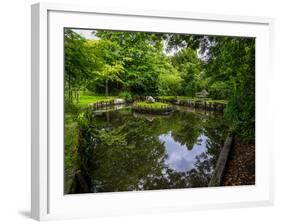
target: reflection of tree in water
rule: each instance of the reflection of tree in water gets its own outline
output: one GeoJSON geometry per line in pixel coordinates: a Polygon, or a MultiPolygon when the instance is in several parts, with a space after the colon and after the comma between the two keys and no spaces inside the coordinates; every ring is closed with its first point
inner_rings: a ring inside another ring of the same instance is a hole
{"type": "Polygon", "coordinates": [[[85,112],[80,126],[77,166],[69,193],[104,192],[156,189],[166,189],[192,187],[200,187],[207,186],[213,171],[215,160],[219,151],[217,137],[221,137],[221,132],[219,123],[213,130],[214,121],[207,119],[203,119],[196,114],[176,111],[172,116],[156,117],[149,122],[147,119],[141,117],[135,118],[130,110],[121,110],[119,111],[109,112],[94,116],[91,111],[85,112]],[[207,144],[208,150],[196,157],[196,162],[193,169],[186,172],[179,172],[167,167],[164,162],[166,157],[165,146],[159,139],[159,135],[168,133],[170,130],[174,140],[187,147],[191,150],[194,144],[198,144],[198,140],[203,130],[205,135],[209,137],[207,144]]]}
{"type": "Polygon", "coordinates": [[[144,185],[143,189],[166,189],[187,188],[204,187],[208,186],[208,184],[212,176],[212,172],[213,168],[208,156],[207,153],[202,153],[196,159],[195,167],[189,171],[185,172],[177,172],[173,170],[166,167],[162,170],[161,176],[148,176],[144,185]]]}
{"type": "Polygon", "coordinates": [[[204,134],[208,137],[206,146],[208,150],[208,154],[212,156],[209,160],[210,160],[211,165],[214,167],[217,161],[221,148],[223,147],[224,141],[226,137],[226,132],[222,130],[227,130],[227,128],[225,124],[222,116],[215,116],[211,114],[208,117],[204,123],[203,128],[204,126],[204,134]]]}
{"type": "MultiPolygon", "coordinates": [[[[86,182],[92,187],[88,187],[88,192],[119,191],[131,190],[138,189],[139,180],[144,178],[151,173],[156,173],[162,169],[158,160],[165,157],[165,151],[163,145],[156,136],[149,136],[147,132],[150,128],[147,122],[140,120],[138,122],[130,116],[124,114],[117,116],[113,113],[104,114],[96,119],[89,116],[91,124],[86,131],[81,128],[80,133],[84,135],[79,143],[79,153],[78,166],[80,171],[87,179],[91,179],[91,182],[86,182]],[[110,122],[107,121],[109,116],[110,122]]],[[[77,189],[72,189],[73,192],[77,192],[77,189]]]]}
{"type": "Polygon", "coordinates": [[[200,118],[193,113],[177,112],[177,117],[178,121],[182,124],[175,130],[173,130],[172,135],[175,141],[179,142],[182,145],[186,145],[189,150],[192,150],[194,144],[198,143],[198,138],[200,134],[201,130],[201,122],[200,118]]]}

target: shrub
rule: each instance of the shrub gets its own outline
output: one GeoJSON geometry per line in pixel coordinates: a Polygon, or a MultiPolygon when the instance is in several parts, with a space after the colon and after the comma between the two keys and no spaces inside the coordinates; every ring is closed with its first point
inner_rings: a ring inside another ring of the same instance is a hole
{"type": "Polygon", "coordinates": [[[221,81],[217,81],[212,84],[209,89],[210,97],[211,95],[212,99],[227,99],[230,94],[231,88],[230,90],[230,85],[229,85],[226,83],[221,81]]]}
{"type": "Polygon", "coordinates": [[[230,126],[233,132],[237,134],[237,135],[242,141],[247,142],[254,142],[255,138],[255,99],[254,92],[246,89],[246,90],[239,92],[235,93],[229,100],[227,105],[224,111],[224,115],[230,126]]]}
{"type": "Polygon", "coordinates": [[[159,78],[158,91],[160,95],[173,95],[175,96],[180,94],[182,89],[182,88],[181,84],[182,80],[180,76],[176,74],[162,74],[164,75],[160,75],[159,78]]]}
{"type": "Polygon", "coordinates": [[[72,102],[66,101],[64,105],[64,109],[66,113],[76,114],[79,110],[72,102]]]}
{"type": "Polygon", "coordinates": [[[132,101],[132,97],[133,98],[131,93],[126,91],[122,92],[120,92],[118,96],[125,99],[127,101],[132,101]]]}

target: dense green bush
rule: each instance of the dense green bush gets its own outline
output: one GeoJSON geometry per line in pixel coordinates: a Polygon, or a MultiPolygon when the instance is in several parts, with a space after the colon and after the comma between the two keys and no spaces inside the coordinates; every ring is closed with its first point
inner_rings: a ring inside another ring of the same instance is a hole
{"type": "Polygon", "coordinates": [[[226,83],[222,81],[216,81],[218,82],[214,82],[209,88],[209,96],[213,99],[226,99],[230,96],[231,92],[230,86],[226,83]]]}
{"type": "Polygon", "coordinates": [[[254,92],[244,89],[244,91],[242,91],[238,92],[231,97],[224,111],[224,115],[229,124],[232,131],[242,140],[246,142],[254,142],[255,138],[255,99],[254,92]]]}
{"type": "Polygon", "coordinates": [[[182,89],[181,83],[182,81],[181,77],[179,75],[175,74],[168,75],[164,74],[165,75],[160,75],[159,78],[158,89],[159,95],[163,95],[172,96],[181,95],[182,89]]]}
{"type": "Polygon", "coordinates": [[[122,92],[120,92],[118,96],[121,98],[125,99],[127,101],[132,101],[133,99],[133,97],[131,93],[126,91],[122,92]]]}
{"type": "Polygon", "coordinates": [[[77,114],[79,110],[77,106],[73,103],[68,101],[65,101],[64,105],[64,109],[65,113],[76,114],[77,114]]]}

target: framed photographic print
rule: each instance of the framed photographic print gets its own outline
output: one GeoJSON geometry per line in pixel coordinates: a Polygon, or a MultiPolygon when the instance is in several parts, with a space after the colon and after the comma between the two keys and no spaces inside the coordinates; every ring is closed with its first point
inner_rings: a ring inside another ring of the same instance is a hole
{"type": "Polygon", "coordinates": [[[271,74],[272,19],[268,18],[176,12],[111,9],[100,9],[80,6],[39,3],[32,6],[32,190],[31,209],[33,218],[40,220],[66,218],[91,217],[146,213],[184,211],[194,209],[271,205],[273,200],[272,181],[272,156],[269,129],[270,117],[266,105],[271,74]]]}

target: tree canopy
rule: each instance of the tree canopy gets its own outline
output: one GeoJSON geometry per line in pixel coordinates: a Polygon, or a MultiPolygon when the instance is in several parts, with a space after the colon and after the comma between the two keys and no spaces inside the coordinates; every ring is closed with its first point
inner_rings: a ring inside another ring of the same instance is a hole
{"type": "Polygon", "coordinates": [[[72,29],[65,29],[65,98],[67,103],[72,103],[79,100],[80,91],[87,91],[93,94],[116,95],[124,93],[134,96],[187,96],[194,97],[196,92],[200,92],[204,89],[208,91],[212,99],[225,100],[227,104],[224,114],[232,130],[245,140],[250,141],[254,140],[255,126],[255,38],[176,34],[166,34],[142,32],[110,31],[94,30],[95,38],[90,40],[83,37],[72,29]]]}

